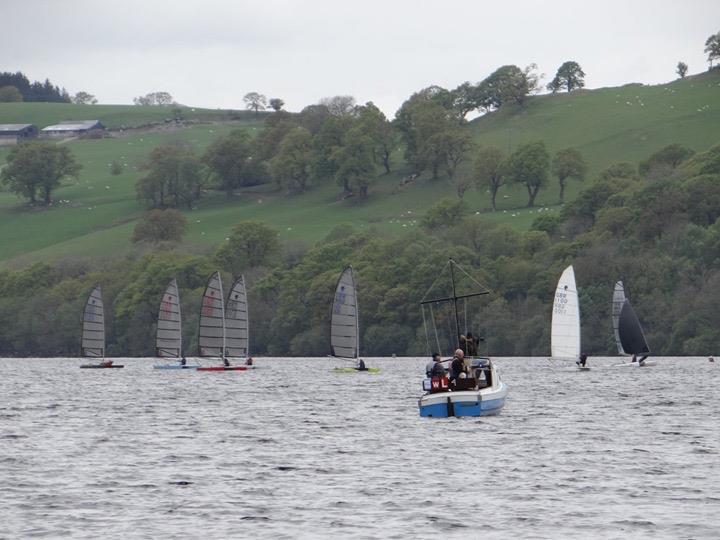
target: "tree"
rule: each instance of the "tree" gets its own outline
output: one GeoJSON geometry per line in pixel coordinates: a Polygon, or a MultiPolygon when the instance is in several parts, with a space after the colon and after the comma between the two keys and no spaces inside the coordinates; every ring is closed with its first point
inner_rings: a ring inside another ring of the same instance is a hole
{"type": "Polygon", "coordinates": [[[709,36],[705,43],[705,47],[704,52],[708,54],[708,61],[712,70],[713,60],[720,59],[720,32],[716,33],[716,34],[709,36]]]}
{"type": "Polygon", "coordinates": [[[342,186],[347,194],[358,195],[362,198],[367,196],[369,186],[376,175],[376,166],[373,154],[374,142],[372,138],[364,132],[360,125],[347,132],[343,146],[337,148],[333,154],[333,159],[337,166],[335,177],[338,184],[342,186]]]}
{"type": "Polygon", "coordinates": [[[422,225],[430,230],[457,225],[468,213],[467,205],[461,200],[455,200],[447,198],[441,200],[437,203],[428,209],[425,215],[422,219],[422,225]]]}
{"type": "Polygon", "coordinates": [[[262,178],[257,177],[258,170],[255,164],[257,160],[253,160],[252,142],[249,134],[244,130],[233,130],[229,134],[216,138],[208,147],[202,158],[202,162],[209,168],[215,178],[219,180],[219,187],[229,195],[233,194],[235,190],[241,187],[262,183],[262,178]]]}
{"type": "Polygon", "coordinates": [[[309,105],[302,109],[299,115],[299,125],[309,131],[312,135],[316,135],[322,128],[326,119],[330,114],[327,107],[324,105],[309,105]]]}
{"type": "Polygon", "coordinates": [[[518,66],[512,65],[502,66],[480,83],[478,91],[479,106],[487,110],[501,107],[504,103],[514,102],[519,105],[523,105],[528,95],[537,89],[538,77],[532,72],[537,68],[533,63],[522,70],[518,66]]]}
{"type": "Polygon", "coordinates": [[[281,111],[285,103],[282,99],[276,98],[271,98],[269,101],[269,106],[276,112],[277,112],[281,111]]]}
{"type": "Polygon", "coordinates": [[[263,95],[256,92],[248,92],[243,98],[247,109],[252,110],[257,114],[260,110],[265,110],[266,106],[266,96],[263,95]]]}
{"type": "Polygon", "coordinates": [[[353,96],[345,95],[338,95],[340,96],[335,96],[323,98],[320,100],[319,105],[324,105],[332,116],[345,116],[351,114],[357,102],[353,96]]]}
{"type": "Polygon", "coordinates": [[[115,160],[113,160],[110,165],[110,169],[111,175],[116,176],[120,175],[124,171],[124,167],[123,166],[119,161],[115,160]]]}
{"type": "MultiPolygon", "coordinates": [[[[473,146],[472,140],[470,134],[459,126],[455,125],[451,125],[446,129],[434,135],[428,142],[428,147],[432,148],[432,152],[442,163],[450,180],[454,179],[457,168],[465,159],[473,146]]],[[[462,198],[463,190],[457,194],[462,198]]]]}
{"type": "Polygon", "coordinates": [[[139,199],[154,207],[163,208],[169,206],[177,208],[184,204],[191,210],[192,203],[200,198],[203,181],[201,173],[201,164],[190,145],[178,142],[170,142],[155,148],[151,151],[148,162],[142,167],[149,172],[136,183],[136,191],[139,199]]]}
{"type": "Polygon", "coordinates": [[[280,245],[277,231],[260,222],[252,221],[243,221],[234,227],[228,239],[216,252],[215,259],[222,268],[236,276],[248,269],[268,264],[279,251],[280,245]]]}
{"type": "Polygon", "coordinates": [[[378,165],[382,165],[385,169],[386,174],[391,173],[390,160],[391,156],[397,144],[397,134],[393,127],[387,119],[383,112],[371,102],[367,102],[365,106],[357,107],[358,121],[359,129],[371,139],[373,143],[373,156],[374,160],[378,165]]]}
{"type": "Polygon", "coordinates": [[[546,87],[554,93],[563,88],[570,92],[574,89],[584,87],[584,79],[585,73],[577,62],[571,61],[565,61],[558,69],[554,78],[546,87]]]}
{"type": "Polygon", "coordinates": [[[503,165],[505,160],[503,152],[494,147],[488,147],[480,150],[475,161],[474,174],[474,180],[478,188],[487,187],[490,191],[493,212],[497,210],[496,203],[496,199],[499,188],[505,184],[506,178],[503,165]]]}
{"type": "Polygon", "coordinates": [[[146,242],[153,243],[157,243],[165,241],[170,242],[179,242],[187,230],[188,225],[185,216],[179,211],[175,209],[154,209],[145,213],[135,227],[131,238],[133,243],[146,242]]]}
{"type": "Polygon", "coordinates": [[[88,105],[92,105],[97,104],[97,100],[94,95],[88,93],[83,91],[79,91],[72,99],[73,104],[88,105]]]}
{"type": "Polygon", "coordinates": [[[453,106],[461,118],[465,118],[468,113],[476,109],[481,108],[478,98],[478,87],[466,81],[452,91],[453,97],[453,106]]]}
{"type": "Polygon", "coordinates": [[[63,178],[77,178],[82,167],[76,160],[67,146],[58,146],[52,143],[34,142],[13,147],[7,157],[7,164],[0,172],[0,179],[2,183],[7,184],[12,192],[27,198],[34,204],[39,194],[42,198],[45,205],[50,205],[52,191],[59,186],[63,178]]]}
{"type": "Polygon", "coordinates": [[[17,87],[10,85],[0,87],[0,103],[17,102],[23,102],[23,95],[17,87]]]}
{"type": "Polygon", "coordinates": [[[277,154],[270,162],[270,173],[279,186],[283,186],[291,193],[300,193],[305,191],[308,185],[313,160],[312,135],[305,128],[297,127],[288,132],[281,143],[277,154]]]}
{"type": "Polygon", "coordinates": [[[152,105],[167,106],[174,105],[175,103],[171,94],[165,91],[159,91],[146,94],[147,95],[133,98],[133,104],[143,106],[152,105]]]}
{"type": "Polygon", "coordinates": [[[587,166],[580,152],[576,149],[572,148],[568,148],[557,152],[552,160],[552,172],[558,179],[560,187],[559,199],[560,203],[564,203],[564,193],[567,179],[570,178],[580,181],[584,180],[587,170],[587,166]]]}
{"type": "Polygon", "coordinates": [[[443,132],[451,132],[459,126],[462,121],[457,112],[452,106],[451,94],[447,90],[437,87],[429,87],[414,94],[407,100],[403,104],[396,114],[395,125],[399,131],[405,145],[405,159],[410,165],[414,174],[420,174],[429,167],[432,172],[432,178],[436,179],[441,168],[445,163],[445,156],[441,146],[442,137],[434,137],[443,132]]]}
{"type": "Polygon", "coordinates": [[[640,174],[647,176],[651,171],[664,168],[672,170],[676,169],[680,164],[695,154],[694,150],[677,143],[674,143],[664,147],[650,156],[648,159],[641,162],[638,167],[640,174]]]}
{"type": "Polygon", "coordinates": [[[676,68],[676,73],[681,77],[679,78],[684,79],[687,73],[688,69],[688,65],[685,62],[679,61],[676,68]]]}
{"type": "Polygon", "coordinates": [[[522,145],[509,157],[508,161],[507,170],[508,180],[514,183],[525,185],[529,198],[527,207],[533,207],[537,195],[541,187],[547,184],[548,178],[548,172],[550,164],[550,158],[546,149],[544,142],[538,141],[522,145]]]}

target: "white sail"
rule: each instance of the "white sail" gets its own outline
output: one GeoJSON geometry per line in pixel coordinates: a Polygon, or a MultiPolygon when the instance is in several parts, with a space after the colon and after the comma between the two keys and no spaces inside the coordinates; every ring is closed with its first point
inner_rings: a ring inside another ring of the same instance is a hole
{"type": "Polygon", "coordinates": [[[83,314],[81,345],[81,355],[85,357],[91,357],[104,358],[105,354],[104,306],[103,304],[100,285],[96,285],[93,289],[86,302],[83,314]]]}
{"type": "Polygon", "coordinates": [[[156,355],[160,357],[182,358],[181,313],[177,283],[174,278],[168,285],[161,301],[158,314],[158,318],[156,334],[156,355]]]}
{"type": "Polygon", "coordinates": [[[342,273],[337,284],[333,301],[331,315],[331,354],[336,357],[357,359],[359,355],[359,333],[358,308],[354,276],[352,267],[348,266],[342,273]]]}
{"type": "Polygon", "coordinates": [[[622,281],[616,282],[613,294],[612,311],[612,320],[615,339],[619,355],[626,355],[621,342],[619,332],[619,323],[621,310],[626,299],[622,281]]]}
{"type": "Polygon", "coordinates": [[[215,272],[210,278],[202,298],[199,326],[198,342],[199,356],[204,357],[224,357],[225,335],[224,312],[224,301],[221,278],[219,272],[215,272]]]}
{"type": "Polygon", "coordinates": [[[578,296],[573,266],[571,265],[564,270],[561,276],[555,293],[552,316],[551,339],[551,352],[553,358],[557,358],[577,360],[581,352],[580,317],[578,296]]]}
{"type": "Polygon", "coordinates": [[[231,289],[228,299],[225,313],[226,341],[225,345],[227,357],[247,357],[249,353],[249,325],[247,296],[245,284],[243,275],[236,280],[231,289]]]}

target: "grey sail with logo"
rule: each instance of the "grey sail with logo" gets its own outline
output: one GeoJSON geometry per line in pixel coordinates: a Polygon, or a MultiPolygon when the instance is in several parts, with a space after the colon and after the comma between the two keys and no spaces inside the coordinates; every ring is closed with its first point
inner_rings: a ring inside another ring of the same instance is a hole
{"type": "Polygon", "coordinates": [[[198,341],[198,352],[200,357],[224,357],[225,335],[224,299],[221,278],[219,272],[215,272],[209,279],[201,301],[198,341]]]}
{"type": "Polygon", "coordinates": [[[249,353],[249,327],[248,306],[246,288],[243,275],[236,280],[231,288],[227,302],[225,312],[226,340],[225,345],[227,357],[235,357],[246,358],[249,353]]]}
{"type": "Polygon", "coordinates": [[[83,357],[104,358],[105,354],[105,339],[104,308],[100,285],[96,285],[91,292],[86,302],[83,313],[81,344],[81,354],[83,357]]]}
{"type": "Polygon", "coordinates": [[[343,271],[337,283],[331,310],[331,355],[337,357],[355,359],[359,358],[359,331],[358,308],[356,289],[354,275],[352,267],[348,266],[343,271]]]}
{"type": "Polygon", "coordinates": [[[157,328],[156,333],[156,355],[160,357],[177,358],[182,358],[181,314],[178,287],[175,278],[167,286],[159,307],[157,328]]]}

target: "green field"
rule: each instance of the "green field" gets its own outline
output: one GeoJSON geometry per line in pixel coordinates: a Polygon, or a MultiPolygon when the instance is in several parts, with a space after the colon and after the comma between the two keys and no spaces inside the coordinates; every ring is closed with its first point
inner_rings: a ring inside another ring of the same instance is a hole
{"type": "MultiPolygon", "coordinates": [[[[568,147],[580,148],[589,163],[591,177],[610,164],[622,161],[637,162],[668,143],[679,142],[700,151],[720,142],[720,70],[660,86],[629,85],[622,87],[535,97],[523,109],[507,108],[473,121],[470,126],[479,145],[495,145],[506,151],[524,142],[543,139],[551,152],[568,147]]],[[[0,191],[0,264],[15,266],[38,260],[55,260],[67,257],[97,257],[121,255],[134,249],[129,240],[135,221],[143,210],[135,198],[134,184],[143,173],[138,168],[155,145],[174,138],[190,142],[201,150],[216,136],[242,126],[253,131],[261,128],[261,122],[252,118],[246,121],[200,124],[177,130],[67,143],[84,166],[79,180],[54,192],[55,205],[51,208],[30,210],[14,195],[0,191]],[[128,166],[120,177],[109,174],[109,164],[115,159],[128,166]]],[[[223,241],[234,224],[245,219],[260,219],[280,231],[282,239],[312,244],[339,223],[349,223],[358,227],[400,232],[416,227],[427,208],[442,197],[456,197],[453,186],[444,179],[433,181],[423,177],[413,185],[401,189],[397,186],[406,175],[399,148],[394,159],[395,172],[379,177],[371,189],[367,201],[337,201],[338,186],[330,185],[314,188],[304,195],[291,197],[276,191],[270,185],[247,190],[230,199],[213,192],[201,200],[197,209],[186,213],[190,226],[185,248],[198,250],[223,241]]],[[[527,229],[540,210],[523,208],[528,198],[524,189],[502,187],[498,199],[499,212],[490,213],[490,197],[485,191],[471,190],[464,196],[470,209],[494,221],[509,223],[520,229],[527,229]]],[[[32,121],[41,126],[64,119],[81,111],[71,104],[0,104],[0,123],[32,121]],[[26,109],[27,117],[8,117],[13,106],[26,109]]],[[[106,115],[92,114],[109,126],[148,123],[168,111],[160,107],[106,106],[85,106],[89,112],[106,111],[106,115]]],[[[537,206],[556,213],[558,189],[554,182],[538,195],[537,206]]],[[[566,192],[569,201],[589,182],[571,182],[566,192]]],[[[0,150],[1,164],[8,150],[0,150]]]]}
{"type": "MultiPolygon", "coordinates": [[[[137,127],[155,123],[162,123],[174,119],[173,106],[98,105],[79,105],[63,103],[47,103],[25,102],[23,103],[0,103],[0,124],[30,123],[36,125],[40,129],[63,121],[76,120],[100,120],[106,127],[111,129],[137,127]]],[[[208,109],[185,107],[180,107],[183,119],[190,120],[206,120],[227,119],[233,117],[239,117],[243,119],[252,119],[253,113],[246,111],[232,111],[217,109],[208,109]]]]}

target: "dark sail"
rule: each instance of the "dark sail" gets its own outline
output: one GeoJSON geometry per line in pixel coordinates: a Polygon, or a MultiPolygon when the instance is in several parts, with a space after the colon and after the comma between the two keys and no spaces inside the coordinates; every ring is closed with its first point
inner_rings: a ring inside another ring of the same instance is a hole
{"type": "Polygon", "coordinates": [[[620,341],[623,349],[627,354],[642,355],[646,355],[650,353],[645,337],[638,318],[628,300],[625,300],[621,309],[619,319],[619,327],[618,329],[620,341]]]}

